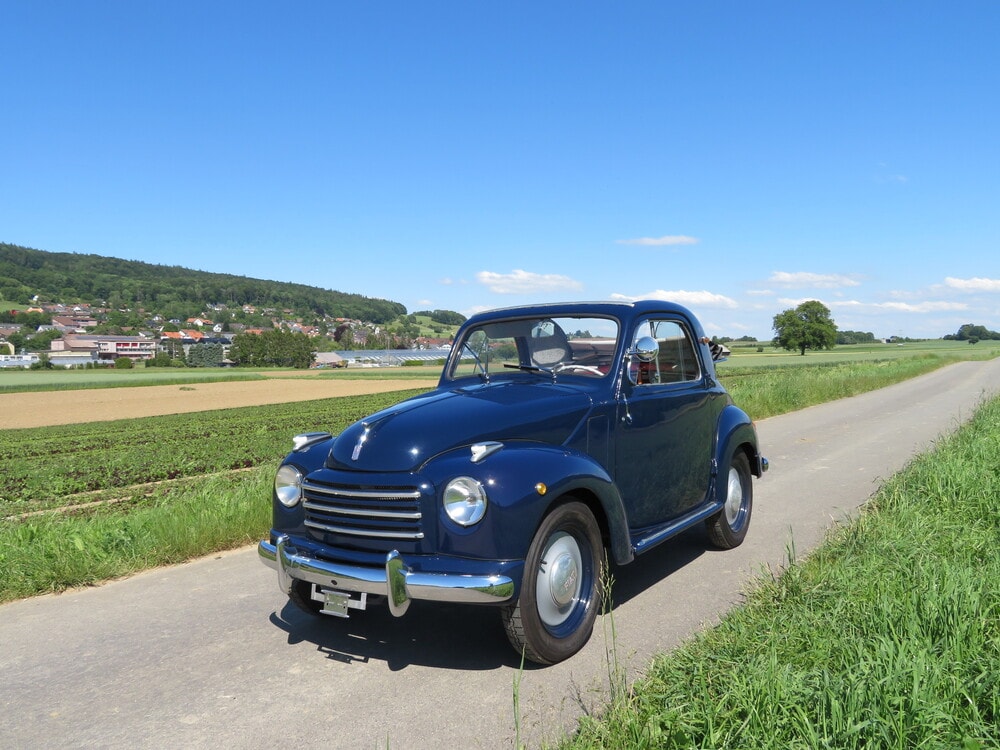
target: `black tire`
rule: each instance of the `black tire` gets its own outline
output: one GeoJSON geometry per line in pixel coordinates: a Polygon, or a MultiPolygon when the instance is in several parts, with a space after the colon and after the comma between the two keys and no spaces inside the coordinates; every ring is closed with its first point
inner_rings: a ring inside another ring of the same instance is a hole
{"type": "Polygon", "coordinates": [[[527,554],[519,598],[515,603],[502,609],[502,618],[511,646],[528,660],[540,664],[554,664],[571,656],[581,649],[589,639],[601,604],[604,557],[600,531],[593,515],[585,504],[573,501],[556,507],[543,520],[532,541],[527,554]]]}
{"type": "Polygon", "coordinates": [[[739,546],[745,538],[750,524],[753,501],[753,489],[749,462],[745,453],[738,449],[730,458],[729,466],[719,477],[719,488],[720,498],[724,503],[724,509],[706,521],[709,538],[714,545],[722,549],[729,549],[739,546]]]}
{"type": "Polygon", "coordinates": [[[294,580],[292,584],[292,588],[289,594],[289,600],[305,613],[316,616],[321,615],[323,604],[311,598],[311,591],[312,587],[310,583],[300,580],[294,580]]]}

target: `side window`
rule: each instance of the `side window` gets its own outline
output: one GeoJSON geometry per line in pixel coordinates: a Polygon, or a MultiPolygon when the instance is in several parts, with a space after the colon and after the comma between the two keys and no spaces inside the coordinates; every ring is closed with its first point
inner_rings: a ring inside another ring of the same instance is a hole
{"type": "Polygon", "coordinates": [[[659,350],[658,356],[652,362],[646,363],[635,361],[631,364],[630,372],[633,382],[640,385],[647,384],[684,382],[698,380],[701,375],[699,363],[691,336],[687,329],[676,321],[652,319],[643,322],[637,330],[632,344],[645,336],[649,336],[656,340],[659,350]]]}

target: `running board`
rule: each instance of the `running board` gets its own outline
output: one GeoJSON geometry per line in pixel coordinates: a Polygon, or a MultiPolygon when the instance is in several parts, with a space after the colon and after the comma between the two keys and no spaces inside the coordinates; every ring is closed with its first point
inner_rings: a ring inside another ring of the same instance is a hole
{"type": "Polygon", "coordinates": [[[641,554],[656,546],[662,542],[690,528],[723,510],[724,504],[720,501],[715,501],[706,505],[701,506],[695,510],[659,528],[647,533],[639,539],[633,538],[632,545],[636,555],[641,554]]]}

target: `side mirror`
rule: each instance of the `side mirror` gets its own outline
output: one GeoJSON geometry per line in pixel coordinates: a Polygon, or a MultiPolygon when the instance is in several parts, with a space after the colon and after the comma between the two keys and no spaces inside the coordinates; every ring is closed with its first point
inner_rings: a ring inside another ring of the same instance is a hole
{"type": "Polygon", "coordinates": [[[655,360],[659,352],[659,346],[655,339],[648,336],[644,336],[639,339],[628,353],[629,357],[634,357],[642,362],[651,362],[655,360]]]}

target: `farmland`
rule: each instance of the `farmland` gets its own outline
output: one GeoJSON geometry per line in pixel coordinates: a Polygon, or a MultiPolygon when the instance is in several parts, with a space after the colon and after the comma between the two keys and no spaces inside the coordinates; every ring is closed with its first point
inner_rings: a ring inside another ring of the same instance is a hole
{"type": "MultiPolygon", "coordinates": [[[[253,382],[214,383],[186,380],[183,384],[107,389],[108,384],[138,383],[131,373],[92,373],[100,378],[59,380],[70,373],[4,374],[20,388],[34,375],[44,388],[62,382],[89,383],[90,390],[0,393],[0,420],[6,428],[0,435],[0,517],[7,519],[0,532],[0,563],[6,572],[0,590],[0,601],[86,584],[252,542],[266,533],[269,521],[268,500],[272,469],[289,447],[291,434],[314,430],[338,431],[365,415],[433,385],[435,373],[431,368],[403,368],[321,374],[255,373],[253,382]],[[245,395],[249,400],[227,409],[226,392],[266,386],[274,390],[245,395]],[[138,399],[134,405],[109,408],[100,398],[127,393],[138,399]],[[358,382],[385,392],[323,399],[317,394],[360,393],[358,382]],[[99,404],[89,419],[69,418],[76,408],[99,404]],[[46,426],[14,428],[15,417],[46,426]],[[52,420],[76,423],[57,425],[52,420]]],[[[837,352],[807,356],[738,354],[720,367],[720,376],[735,398],[756,420],[890,384],[947,364],[962,355],[988,356],[990,349],[953,344],[903,357],[891,346],[887,358],[864,353],[853,359],[837,352]]]]}

